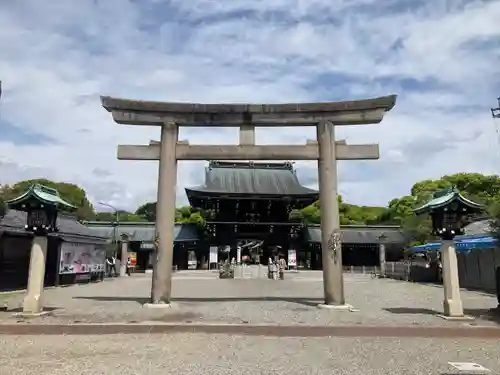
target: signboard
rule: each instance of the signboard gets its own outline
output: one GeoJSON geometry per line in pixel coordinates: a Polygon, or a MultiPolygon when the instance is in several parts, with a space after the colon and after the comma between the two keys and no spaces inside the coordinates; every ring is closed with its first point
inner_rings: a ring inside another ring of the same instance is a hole
{"type": "Polygon", "coordinates": [[[128,252],[128,256],[130,259],[130,265],[132,266],[136,266],[137,264],[137,253],[135,252],[128,252]]]}
{"type": "Polygon", "coordinates": [[[291,249],[289,250],[288,251],[288,266],[291,267],[297,267],[296,250],[292,249],[291,249]]]}
{"type": "Polygon", "coordinates": [[[216,246],[211,246],[210,248],[209,259],[209,263],[218,263],[218,247],[216,246]]]}
{"type": "Polygon", "coordinates": [[[73,243],[67,242],[62,242],[60,249],[60,263],[59,274],[76,274],[94,272],[103,272],[105,269],[105,250],[102,248],[97,248],[92,244],[73,243]]]}

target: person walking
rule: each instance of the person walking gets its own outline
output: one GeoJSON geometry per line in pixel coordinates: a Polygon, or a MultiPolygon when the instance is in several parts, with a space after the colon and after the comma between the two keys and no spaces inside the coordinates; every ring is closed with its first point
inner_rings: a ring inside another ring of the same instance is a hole
{"type": "Polygon", "coordinates": [[[131,262],[131,258],[129,257],[128,256],[126,267],[126,274],[129,276],[131,276],[131,268],[132,266],[131,262]]]}
{"type": "Polygon", "coordinates": [[[273,269],[273,262],[271,257],[269,257],[268,262],[268,278],[271,279],[273,278],[272,267],[273,269]]]}
{"type": "Polygon", "coordinates": [[[279,278],[280,280],[284,280],[284,272],[287,267],[287,265],[286,261],[283,256],[284,255],[281,255],[278,262],[279,270],[279,278]]]}

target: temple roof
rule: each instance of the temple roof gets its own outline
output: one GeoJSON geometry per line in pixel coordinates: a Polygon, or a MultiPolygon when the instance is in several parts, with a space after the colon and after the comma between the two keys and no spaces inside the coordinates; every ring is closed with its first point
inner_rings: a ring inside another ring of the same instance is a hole
{"type": "Polygon", "coordinates": [[[291,163],[287,162],[283,163],[228,162],[217,161],[211,161],[206,171],[205,185],[185,189],[188,197],[195,195],[213,194],[237,195],[280,196],[307,196],[314,199],[318,199],[319,195],[318,191],[302,186],[299,181],[291,163]]]}

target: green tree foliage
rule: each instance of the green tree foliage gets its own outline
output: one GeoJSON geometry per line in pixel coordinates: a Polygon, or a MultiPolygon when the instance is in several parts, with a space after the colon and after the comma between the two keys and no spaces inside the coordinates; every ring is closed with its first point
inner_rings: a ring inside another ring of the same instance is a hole
{"type": "Polygon", "coordinates": [[[177,208],[176,211],[175,221],[179,223],[195,223],[201,226],[205,225],[205,219],[202,212],[190,206],[182,206],[184,207],[177,208]]]}
{"type": "Polygon", "coordinates": [[[135,214],[144,217],[147,221],[151,222],[155,222],[156,220],[156,202],[147,202],[139,207],[135,212],[135,214]]]}
{"type": "Polygon", "coordinates": [[[76,214],[79,219],[84,220],[92,220],[94,217],[94,212],[92,204],[88,200],[86,193],[84,189],[74,184],[62,182],[56,182],[45,179],[34,179],[30,180],[21,181],[10,186],[4,186],[4,200],[9,200],[17,197],[23,194],[34,184],[40,184],[57,189],[61,197],[73,205],[77,207],[76,214]]]}
{"type": "MultiPolygon", "coordinates": [[[[118,211],[118,220],[121,222],[144,222],[149,221],[143,216],[139,215],[125,211],[118,211]]],[[[112,212],[98,212],[95,216],[95,220],[100,221],[107,221],[112,222],[116,221],[116,213],[112,212]]]]}
{"type": "Polygon", "coordinates": [[[0,218],[4,217],[7,211],[7,205],[2,197],[0,197],[0,218]]]}

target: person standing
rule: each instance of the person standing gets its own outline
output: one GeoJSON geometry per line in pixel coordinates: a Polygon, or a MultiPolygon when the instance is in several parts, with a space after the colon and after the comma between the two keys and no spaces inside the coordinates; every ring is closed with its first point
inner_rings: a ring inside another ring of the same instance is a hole
{"type": "Polygon", "coordinates": [[[131,276],[131,269],[132,265],[131,263],[131,259],[129,256],[127,260],[126,270],[126,274],[129,276],[131,276]]]}
{"type": "Polygon", "coordinates": [[[108,275],[109,277],[113,277],[116,276],[116,259],[114,255],[113,256],[107,259],[108,271],[108,275]]]}

